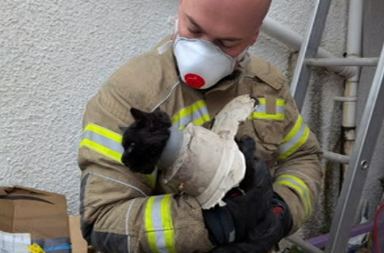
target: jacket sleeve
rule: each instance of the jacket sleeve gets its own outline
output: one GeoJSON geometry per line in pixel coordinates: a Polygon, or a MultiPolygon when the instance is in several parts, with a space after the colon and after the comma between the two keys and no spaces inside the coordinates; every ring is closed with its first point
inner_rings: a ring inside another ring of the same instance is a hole
{"type": "Polygon", "coordinates": [[[111,78],[87,104],[83,122],[84,129],[79,149],[78,163],[82,172],[80,201],[80,208],[82,232],[86,240],[97,250],[103,252],[139,252],[183,252],[187,249],[191,252],[207,252],[213,248],[208,238],[208,234],[205,228],[200,206],[194,198],[187,195],[177,195],[173,194],[153,195],[156,174],[149,176],[133,173],[119,161],[123,151],[121,144],[122,137],[120,127],[125,126],[132,122],[129,112],[130,103],[120,95],[118,83],[111,78]]]}
{"type": "Polygon", "coordinates": [[[315,136],[310,130],[304,119],[299,113],[287,85],[283,86],[283,95],[285,102],[284,137],[282,142],[279,147],[278,163],[274,176],[274,189],[285,201],[289,207],[293,217],[293,227],[291,232],[296,231],[307,219],[311,215],[317,200],[321,186],[321,182],[323,174],[322,166],[320,162],[322,155],[319,145],[315,136]]]}

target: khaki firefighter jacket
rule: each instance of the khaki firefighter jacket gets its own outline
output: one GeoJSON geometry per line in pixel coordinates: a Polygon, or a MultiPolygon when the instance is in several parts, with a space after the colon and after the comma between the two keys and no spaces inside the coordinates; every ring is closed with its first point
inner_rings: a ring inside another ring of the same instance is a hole
{"type": "Polygon", "coordinates": [[[212,248],[204,223],[200,206],[194,198],[185,194],[179,194],[162,183],[161,172],[155,171],[151,176],[133,173],[120,162],[123,151],[121,144],[122,134],[121,127],[125,127],[134,122],[128,109],[136,107],[149,112],[159,108],[172,116],[172,122],[181,129],[189,122],[199,125],[207,125],[228,101],[241,94],[252,94],[258,97],[261,104],[239,128],[238,136],[249,135],[256,141],[257,156],[272,161],[274,165],[271,171],[274,177],[274,189],[287,203],[293,216],[293,233],[311,214],[319,192],[322,173],[320,161],[321,152],[314,136],[297,110],[284,77],[276,68],[264,60],[254,57],[248,65],[235,70],[233,74],[220,81],[215,87],[205,91],[193,89],[179,79],[171,48],[166,48],[164,43],[171,38],[166,39],[149,52],[131,60],[115,72],[92,99],[87,104],[83,122],[84,130],[80,145],[78,162],[82,172],[80,209],[83,235],[89,243],[102,252],[209,252],[212,248]]]}

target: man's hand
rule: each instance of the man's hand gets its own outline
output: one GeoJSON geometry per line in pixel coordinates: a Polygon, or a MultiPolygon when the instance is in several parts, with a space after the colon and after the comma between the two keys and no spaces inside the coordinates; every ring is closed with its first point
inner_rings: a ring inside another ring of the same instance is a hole
{"type": "Polygon", "coordinates": [[[216,253],[244,253],[248,252],[263,253],[267,252],[290,232],[292,224],[291,214],[287,205],[277,194],[273,192],[272,179],[266,162],[255,157],[255,143],[251,138],[244,136],[238,142],[239,148],[244,155],[246,162],[246,178],[241,182],[240,187],[246,193],[242,194],[234,194],[240,192],[235,190],[228,193],[225,199],[226,206],[222,207],[216,207],[209,210],[203,210],[204,219],[212,241],[217,247],[211,252],[216,253]]]}
{"type": "Polygon", "coordinates": [[[251,251],[248,252],[263,253],[267,252],[273,248],[273,246],[277,245],[279,241],[288,235],[292,227],[292,218],[291,213],[286,203],[275,193],[272,200],[272,207],[266,216],[253,230],[250,235],[250,241],[246,243],[251,251]]]}
{"type": "Polygon", "coordinates": [[[212,253],[265,253],[270,251],[273,247],[279,243],[279,241],[289,234],[292,226],[292,218],[288,207],[282,199],[276,194],[273,196],[271,208],[264,217],[255,227],[247,229],[248,235],[247,234],[248,239],[241,242],[223,245],[213,250],[212,253]]]}

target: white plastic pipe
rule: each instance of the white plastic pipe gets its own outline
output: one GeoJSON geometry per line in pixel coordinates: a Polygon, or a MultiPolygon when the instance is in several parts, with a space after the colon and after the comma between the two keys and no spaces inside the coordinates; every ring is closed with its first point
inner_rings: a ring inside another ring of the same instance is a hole
{"type": "MultiPolygon", "coordinates": [[[[281,24],[269,17],[266,17],[263,22],[263,24],[261,27],[261,31],[274,38],[282,42],[288,46],[297,50],[299,50],[303,41],[303,37],[289,28],[281,24]]],[[[349,78],[357,74],[357,70],[353,67],[334,66],[330,66],[327,68],[344,77],[349,78]]],[[[333,54],[325,50],[326,49],[319,48],[317,57],[322,58],[337,58],[333,54]]]]}
{"type": "MultiPolygon", "coordinates": [[[[361,56],[362,25],[363,19],[363,4],[364,0],[349,0],[349,7],[348,30],[346,48],[347,58],[360,58],[361,56]]],[[[344,108],[343,123],[342,123],[344,127],[356,127],[356,121],[355,117],[356,111],[356,102],[345,102],[343,106],[344,108]]],[[[357,97],[357,86],[359,81],[360,71],[360,67],[355,67],[356,71],[356,75],[348,79],[346,84],[344,96],[349,97],[357,97]]]]}
{"type": "MultiPolygon", "coordinates": [[[[346,47],[347,59],[359,58],[361,57],[362,37],[363,11],[364,0],[349,0],[348,30],[346,47]]],[[[343,104],[343,115],[342,126],[344,131],[343,140],[344,154],[348,156],[351,154],[355,142],[356,134],[356,101],[345,101],[343,104]]],[[[355,66],[356,75],[347,79],[345,86],[344,95],[346,98],[350,97],[352,98],[357,97],[357,90],[360,77],[360,67],[355,66]]],[[[345,164],[343,167],[343,174],[345,175],[348,168],[345,164]]]]}
{"type": "Polygon", "coordinates": [[[347,58],[322,58],[310,59],[306,60],[306,63],[311,66],[377,66],[379,59],[378,57],[374,57],[356,58],[349,57],[347,58]]]}

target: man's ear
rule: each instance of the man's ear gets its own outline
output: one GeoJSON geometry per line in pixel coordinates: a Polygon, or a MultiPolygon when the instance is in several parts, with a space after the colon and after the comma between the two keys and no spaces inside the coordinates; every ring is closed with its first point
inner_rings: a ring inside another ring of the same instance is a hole
{"type": "Polygon", "coordinates": [[[254,45],[256,42],[260,32],[259,28],[255,33],[251,41],[250,46],[254,45]]]}

